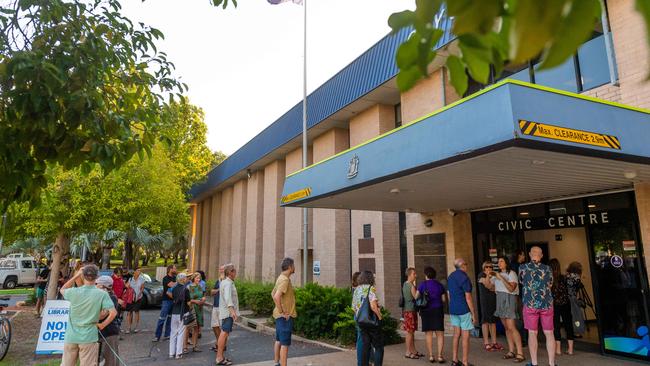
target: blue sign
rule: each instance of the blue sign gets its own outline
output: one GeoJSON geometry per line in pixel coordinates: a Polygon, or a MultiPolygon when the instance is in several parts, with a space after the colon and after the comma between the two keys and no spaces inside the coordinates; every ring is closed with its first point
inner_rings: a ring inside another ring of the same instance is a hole
{"type": "Polygon", "coordinates": [[[613,267],[618,268],[622,267],[624,262],[623,261],[622,257],[617,255],[615,255],[611,257],[610,262],[611,263],[613,267]]]}

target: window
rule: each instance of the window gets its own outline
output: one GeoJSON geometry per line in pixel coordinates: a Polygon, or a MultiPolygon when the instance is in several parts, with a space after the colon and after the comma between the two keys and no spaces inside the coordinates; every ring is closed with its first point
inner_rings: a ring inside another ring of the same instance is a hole
{"type": "Polygon", "coordinates": [[[535,65],[535,71],[534,76],[536,85],[537,84],[543,85],[558,89],[574,92],[578,92],[575,63],[573,57],[567,60],[563,64],[551,69],[540,71],[538,71],[538,64],[535,65]]]}
{"type": "Polygon", "coordinates": [[[26,269],[30,269],[33,268],[33,264],[31,260],[23,260],[22,262],[21,260],[22,268],[26,269]]]}
{"type": "Polygon", "coordinates": [[[365,239],[370,238],[372,237],[371,232],[371,224],[364,224],[363,227],[363,238],[365,239]]]}
{"type": "Polygon", "coordinates": [[[402,121],[401,102],[400,104],[396,104],[394,107],[395,119],[395,128],[399,127],[402,125],[402,121]]]}
{"type": "Polygon", "coordinates": [[[513,79],[522,81],[526,82],[530,82],[530,72],[527,63],[522,65],[514,65],[516,66],[510,65],[506,66],[502,72],[498,80],[507,79],[513,79]]]}
{"type": "Polygon", "coordinates": [[[610,81],[609,67],[605,45],[605,36],[602,34],[588,41],[579,48],[578,53],[578,59],[581,77],[582,89],[587,90],[609,83],[610,81]]]}
{"type": "Polygon", "coordinates": [[[0,268],[5,269],[15,269],[16,267],[15,261],[11,259],[7,259],[3,260],[0,260],[0,268]]]}

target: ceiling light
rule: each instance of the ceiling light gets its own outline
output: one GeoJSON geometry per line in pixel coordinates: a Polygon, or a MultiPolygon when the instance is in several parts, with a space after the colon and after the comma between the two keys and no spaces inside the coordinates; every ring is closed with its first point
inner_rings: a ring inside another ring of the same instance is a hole
{"type": "Polygon", "coordinates": [[[519,214],[522,216],[528,216],[529,214],[529,212],[520,212],[519,214]]]}
{"type": "Polygon", "coordinates": [[[400,193],[400,189],[398,188],[393,188],[388,191],[392,194],[398,194],[400,193]]]}
{"type": "Polygon", "coordinates": [[[534,165],[541,165],[545,164],[545,161],[543,160],[533,160],[532,163],[534,165]]]}
{"type": "Polygon", "coordinates": [[[590,204],[589,203],[588,208],[596,208],[596,205],[594,204],[590,204]]]}
{"type": "Polygon", "coordinates": [[[484,196],[489,199],[493,199],[495,197],[493,195],[487,194],[489,195],[484,196]]]}
{"type": "Polygon", "coordinates": [[[634,171],[625,171],[624,173],[624,177],[627,179],[633,179],[637,177],[637,173],[634,171]]]}

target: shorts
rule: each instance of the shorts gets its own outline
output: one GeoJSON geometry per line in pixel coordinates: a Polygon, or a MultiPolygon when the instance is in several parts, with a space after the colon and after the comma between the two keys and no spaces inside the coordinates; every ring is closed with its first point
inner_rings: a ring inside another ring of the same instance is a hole
{"type": "Polygon", "coordinates": [[[472,318],[471,313],[465,313],[467,314],[459,315],[450,315],[452,328],[453,327],[458,327],[462,330],[465,331],[469,331],[474,329],[474,326],[472,322],[472,318]]]}
{"type": "Polygon", "coordinates": [[[435,308],[430,308],[422,310],[420,312],[422,327],[422,332],[435,331],[444,331],[444,312],[442,307],[435,308]]]}
{"type": "Polygon", "coordinates": [[[536,309],[525,306],[523,308],[523,317],[524,327],[528,330],[533,331],[537,331],[539,322],[541,321],[543,331],[553,331],[554,327],[553,320],[554,315],[554,311],[553,306],[547,309],[536,309]]]}
{"type": "Polygon", "coordinates": [[[418,317],[416,312],[414,311],[404,311],[403,314],[403,325],[402,329],[407,332],[411,333],[417,330],[418,326],[418,317]]]}
{"type": "Polygon", "coordinates": [[[141,307],[142,299],[139,299],[130,304],[129,303],[126,307],[126,311],[129,312],[139,312],[141,307]]]}
{"type": "Polygon", "coordinates": [[[496,292],[496,310],[494,315],[502,319],[518,319],[518,315],[516,310],[517,306],[517,296],[509,293],[503,292],[496,292]]]}
{"type": "Polygon", "coordinates": [[[233,328],[233,325],[234,321],[232,317],[228,317],[221,320],[221,330],[227,333],[231,333],[233,328]]]}
{"type": "Polygon", "coordinates": [[[214,307],[212,308],[211,317],[211,327],[213,328],[217,328],[221,327],[221,320],[219,317],[219,309],[218,307],[214,307]]]}
{"type": "Polygon", "coordinates": [[[40,289],[42,288],[38,287],[36,289],[36,298],[38,298],[39,299],[44,297],[45,293],[45,289],[40,289]]]}
{"type": "Polygon", "coordinates": [[[280,343],[281,346],[290,346],[291,342],[293,323],[293,318],[286,319],[283,317],[275,319],[276,331],[276,341],[280,343]]]}

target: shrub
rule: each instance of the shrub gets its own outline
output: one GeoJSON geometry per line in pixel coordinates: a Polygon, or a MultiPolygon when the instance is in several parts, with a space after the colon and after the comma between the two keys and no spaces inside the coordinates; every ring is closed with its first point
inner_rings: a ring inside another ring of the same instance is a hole
{"type": "Polygon", "coordinates": [[[317,284],[311,283],[302,288],[296,288],[296,299],[298,316],[295,321],[295,328],[296,332],[312,339],[323,338],[334,338],[335,334],[333,327],[339,313],[343,312],[351,303],[351,294],[349,290],[330,287],[321,286],[317,284]]]}
{"type": "Polygon", "coordinates": [[[273,288],[273,284],[267,283],[259,283],[244,281],[235,281],[239,299],[239,304],[241,308],[250,309],[257,316],[268,316],[272,314],[274,303],[271,294],[273,288]]]}
{"type": "MultiPolygon", "coordinates": [[[[356,323],[354,319],[354,312],[352,308],[348,306],[345,310],[337,315],[338,321],[333,325],[333,329],[339,342],[345,345],[349,345],[356,342],[356,323]]],[[[401,343],[404,342],[397,331],[398,322],[395,318],[391,317],[389,312],[385,308],[381,308],[382,317],[381,326],[385,344],[387,345],[401,343]]]]}

